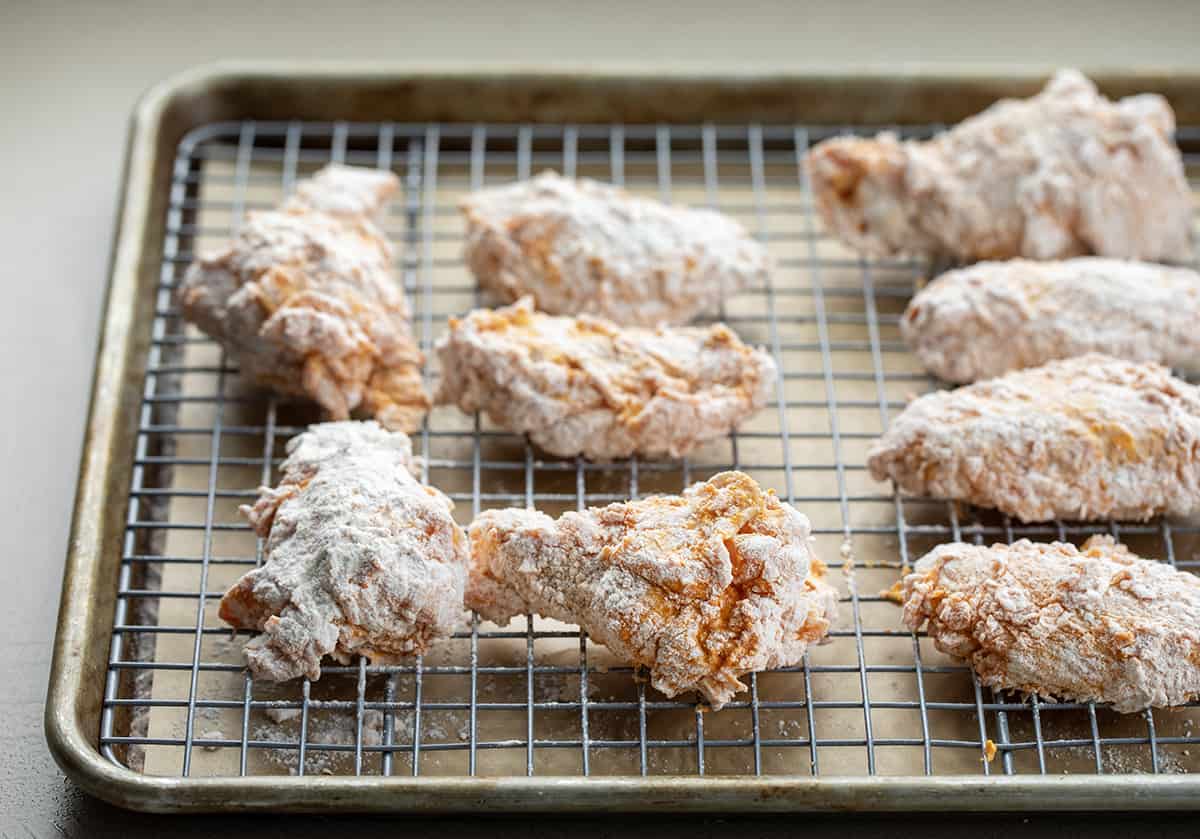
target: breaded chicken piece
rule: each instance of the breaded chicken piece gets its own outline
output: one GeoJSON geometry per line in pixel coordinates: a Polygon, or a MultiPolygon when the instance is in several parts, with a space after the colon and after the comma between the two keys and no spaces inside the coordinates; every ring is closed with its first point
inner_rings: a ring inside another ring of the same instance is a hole
{"type": "Polygon", "coordinates": [[[1164,97],[1147,93],[1113,102],[1100,95],[1093,83],[1075,70],[1057,72],[1041,93],[1027,100],[1004,100],[927,142],[901,142],[889,131],[870,139],[842,137],[824,141],[812,149],[806,160],[814,201],[827,227],[855,250],[880,257],[902,253],[953,257],[960,261],[1013,258],[1052,259],[1088,254],[1157,261],[1183,261],[1191,256],[1190,232],[1192,200],[1179,151],[1173,142],[1174,114],[1164,97]]]}
{"type": "Polygon", "coordinates": [[[813,555],[809,520],[742,472],[726,472],[689,488],[680,496],[656,496],[562,515],[557,521],[538,511],[513,509],[485,511],[470,527],[472,560],[466,603],[484,618],[503,625],[518,614],[531,613],[580,625],[589,636],[629,663],[648,668],[652,685],[670,697],[696,689],[717,710],[746,686],[739,679],[746,673],[799,663],[809,645],[822,640],[836,614],[836,593],[823,579],[825,566],[813,555]]]}
{"type": "Polygon", "coordinates": [[[399,181],[393,173],[331,164],[297,186],[296,194],[275,211],[250,213],[228,247],[214,254],[202,255],[188,268],[177,295],[185,318],[221,343],[247,379],[281,393],[311,397],[334,419],[347,419],[357,408],[397,430],[415,430],[429,406],[419,371],[423,360],[411,333],[409,307],[392,270],[392,248],[371,219],[395,193],[399,181]]]}
{"type": "Polygon", "coordinates": [[[1166,564],[1140,558],[1106,534],[1091,537],[1080,549],[1065,543],[1039,544],[1025,540],[986,547],[963,543],[943,544],[921,559],[902,582],[903,622],[913,632],[925,627],[938,650],[969,660],[983,685],[1069,701],[1109,703],[1118,713],[1183,704],[1200,696],[1200,579],[1166,564]]]}
{"type": "Polygon", "coordinates": [[[913,297],[901,321],[901,332],[926,369],[946,382],[969,382],[1094,351],[1129,360],[1159,362],[1174,368],[1196,370],[1200,365],[1200,274],[1192,270],[1139,262],[1092,257],[1048,262],[1021,260],[982,263],[943,274],[913,297]]]}
{"type": "Polygon", "coordinates": [[[1162,365],[1124,361],[1090,353],[948,391],[929,393],[912,402],[868,452],[868,467],[875,480],[893,479],[907,493],[953,499],[998,509],[1027,523],[1057,518],[1087,520],[1112,518],[1143,520],[1158,514],[1185,516],[1200,511],[1200,389],[1174,377],[1162,365]]]}
{"type": "Polygon", "coordinates": [[[750,237],[741,225],[716,211],[678,207],[631,195],[619,188],[587,179],[571,180],[546,171],[531,180],[475,192],[461,203],[467,224],[465,258],[481,285],[507,303],[532,294],[539,310],[554,314],[590,314],[608,318],[623,326],[685,323],[700,313],[714,311],[723,298],[748,287],[762,285],[771,264],[766,249],[750,237]]]}
{"type": "Polygon", "coordinates": [[[413,477],[414,461],[407,435],[386,431],[373,421],[318,424],[290,441],[278,488],[262,487],[256,504],[242,507],[258,535],[265,538],[265,564],[247,573],[222,597],[219,616],[234,627],[261,631],[244,649],[249,668],[256,677],[280,681],[302,676],[319,679],[321,658],[326,654],[345,664],[358,654],[383,665],[427,650],[433,640],[450,635],[464,615],[462,602],[469,558],[467,535],[451,516],[452,502],[435,488],[423,486],[413,477]]]}
{"type": "Polygon", "coordinates": [[[555,317],[534,311],[531,299],[525,298],[514,305],[495,310],[475,310],[462,319],[450,319],[450,329],[436,344],[442,373],[438,404],[454,403],[467,412],[484,411],[496,425],[528,436],[546,452],[564,457],[580,454],[597,461],[639,454],[648,457],[684,456],[705,441],[728,434],[738,423],[757,412],[772,394],[776,379],[775,362],[763,351],[746,346],[725,326],[622,329],[603,319],[588,317],[555,317]]]}

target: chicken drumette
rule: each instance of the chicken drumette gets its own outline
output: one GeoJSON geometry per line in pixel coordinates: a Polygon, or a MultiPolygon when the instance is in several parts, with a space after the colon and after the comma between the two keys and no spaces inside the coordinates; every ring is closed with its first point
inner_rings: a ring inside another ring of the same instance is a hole
{"type": "Polygon", "coordinates": [[[332,164],[298,185],[296,193],[276,211],[250,213],[230,244],[218,253],[200,256],[188,269],[178,293],[183,316],[221,343],[249,380],[282,393],[306,396],[320,404],[332,419],[345,419],[357,408],[398,430],[414,430],[429,407],[420,376],[422,358],[410,331],[410,313],[402,290],[392,272],[392,249],[371,219],[398,188],[398,179],[391,173],[332,164]]]}
{"type": "Polygon", "coordinates": [[[452,502],[437,490],[420,484],[410,473],[414,466],[410,441],[403,433],[385,431],[373,421],[318,424],[290,441],[279,487],[262,489],[255,505],[242,508],[258,534],[266,539],[264,565],[247,573],[222,597],[219,616],[233,626],[262,632],[246,645],[246,662],[255,676],[278,681],[303,675],[319,679],[321,658],[326,654],[345,664],[356,654],[385,664],[407,655],[424,652],[433,640],[450,635],[464,614],[462,601],[469,557],[467,537],[451,516],[452,502]]]}

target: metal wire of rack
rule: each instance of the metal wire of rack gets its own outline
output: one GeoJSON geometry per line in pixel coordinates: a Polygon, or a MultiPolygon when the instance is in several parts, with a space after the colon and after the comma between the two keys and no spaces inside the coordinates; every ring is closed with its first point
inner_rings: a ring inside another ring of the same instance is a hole
{"type": "MultiPolygon", "coordinates": [[[[1123,716],[1095,706],[985,692],[969,668],[938,653],[924,636],[902,631],[894,605],[880,595],[913,560],[940,541],[1074,538],[1109,531],[1142,553],[1187,569],[1200,565],[1200,526],[1195,522],[1018,525],[1007,518],[938,500],[905,498],[866,476],[862,454],[910,394],[935,387],[898,339],[899,312],[929,266],[907,260],[861,260],[820,231],[800,160],[813,142],[844,129],[836,126],[331,124],[246,122],[208,125],[184,138],[175,161],[102,714],[100,745],[108,759],[153,775],[335,774],[540,775],[641,774],[951,774],[1191,771],[1199,759],[1198,707],[1123,716]],[[718,315],[748,340],[768,347],[782,371],[775,404],[728,438],[680,462],[545,460],[524,440],[449,408],[436,408],[413,441],[425,460],[421,477],[448,492],[464,522],[489,506],[525,505],[555,512],[681,488],[724,468],[745,469],[811,517],[821,553],[841,584],[843,620],[800,666],[749,676],[747,693],[717,714],[686,697],[666,700],[575,628],[531,617],[508,628],[473,623],[428,655],[399,666],[328,666],[318,683],[258,684],[240,666],[240,645],[214,615],[223,588],[262,559],[262,547],[234,509],[272,479],[285,441],[317,417],[311,408],[248,389],[216,345],[181,322],[171,294],[194,252],[225,240],[249,210],[273,206],[304,175],[330,160],[396,170],[404,187],[383,225],[399,252],[398,276],[413,303],[415,330],[427,352],[447,318],[484,302],[457,254],[462,234],[454,202],[463,192],[549,168],[609,180],[663,200],[714,206],[740,219],[774,252],[778,268],[765,288],[731,297],[718,315]]],[[[1180,143],[1200,144],[1200,130],[1183,129],[1180,143]]],[[[923,137],[938,126],[902,130],[923,137]]]]}

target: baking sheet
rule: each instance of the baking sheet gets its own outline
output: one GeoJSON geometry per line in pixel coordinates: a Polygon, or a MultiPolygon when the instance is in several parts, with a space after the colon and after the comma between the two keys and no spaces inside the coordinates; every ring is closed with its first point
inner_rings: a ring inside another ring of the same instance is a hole
{"type": "MultiPolygon", "coordinates": [[[[493,126],[481,160],[469,128],[431,140],[428,130],[395,132],[389,144],[316,129],[290,157],[286,131],[278,144],[253,135],[247,156],[245,128],[216,135],[196,152],[198,190],[175,234],[183,249],[217,247],[245,210],[277,203],[290,183],[332,157],[393,167],[406,182],[385,222],[425,345],[478,298],[460,256],[462,226],[454,205],[472,185],[497,183],[547,167],[625,182],[632,191],[685,203],[718,205],[764,238],[779,263],[770,292],[745,293],[727,301],[725,316],[744,340],[777,348],[784,374],[781,399],[744,425],[736,438],[711,444],[683,465],[624,464],[581,471],[547,460],[482,422],[479,508],[524,504],[530,486],[537,506],[552,515],[578,505],[596,503],[625,495],[671,492],[735,464],[794,503],[814,521],[818,548],[844,598],[832,642],[811,651],[806,669],[757,676],[753,706],[706,713],[692,706],[648,709],[644,738],[638,712],[611,704],[663,701],[597,646],[587,644],[586,691],[581,687],[579,639],[534,637],[530,688],[530,641],[520,620],[507,627],[519,637],[478,640],[478,666],[514,668],[511,673],[478,673],[475,694],[477,709],[475,771],[481,775],[570,775],[589,774],[891,774],[1076,773],[1097,771],[1096,736],[1103,740],[1098,767],[1105,772],[1152,771],[1151,735],[1160,772],[1193,772],[1200,754],[1170,738],[1191,738],[1198,709],[1156,712],[1148,719],[1077,708],[995,706],[991,691],[979,691],[968,670],[901,629],[897,607],[877,595],[898,579],[903,564],[959,531],[990,542],[1025,532],[988,513],[905,499],[898,508],[890,487],[873,481],[861,467],[871,439],[909,396],[934,387],[900,343],[896,317],[930,266],[902,262],[864,263],[820,232],[799,174],[791,129],[754,135],[752,126],[721,131],[699,126],[669,132],[667,165],[659,128],[578,136],[572,162],[565,131],[493,126]],[[989,741],[1001,744],[1001,757],[988,763],[989,741]],[[587,749],[579,703],[587,700],[587,749]]],[[[263,481],[264,442],[280,458],[287,435],[237,434],[227,429],[300,426],[318,418],[306,407],[270,402],[225,371],[216,345],[197,340],[183,344],[173,362],[182,373],[160,376],[159,386],[180,396],[175,424],[200,433],[174,433],[163,487],[197,494],[168,501],[162,531],[162,556],[213,557],[254,559],[257,545],[235,508],[242,498],[209,498],[210,478],[218,490],[248,491],[263,481]],[[220,458],[241,460],[212,467],[213,433],[219,421],[220,458]]],[[[464,776],[470,768],[470,675],[439,668],[470,668],[471,638],[444,643],[423,659],[418,730],[414,675],[367,675],[362,718],[361,772],[464,776]]],[[[197,670],[189,772],[194,776],[239,774],[247,680],[239,669],[241,643],[215,617],[219,595],[250,565],[163,563],[162,592],[197,593],[207,573],[200,661],[229,668],[197,670]]],[[[353,774],[358,733],[357,672],[326,676],[309,687],[304,772],[353,774]]],[[[458,499],[456,515],[465,524],[474,515],[474,421],[452,408],[437,408],[413,444],[429,459],[428,480],[458,499]]],[[[142,754],[146,774],[178,776],[184,761],[193,668],[154,670],[150,700],[184,704],[149,708],[142,754]]],[[[248,716],[245,772],[255,775],[298,772],[301,724],[287,709],[252,708],[248,716]]],[[[1200,547],[1193,522],[1164,531],[1155,525],[1119,534],[1143,555],[1193,562],[1200,547]]],[[[192,664],[195,634],[156,633],[152,660],[159,665],[192,664]]],[[[157,599],[157,626],[195,627],[198,599],[164,596],[157,599]]],[[[255,684],[250,699],[305,705],[304,683],[255,684]]],[[[534,634],[574,629],[535,618],[534,634]]],[[[168,283],[182,275],[181,259],[170,268],[168,283]]]]}

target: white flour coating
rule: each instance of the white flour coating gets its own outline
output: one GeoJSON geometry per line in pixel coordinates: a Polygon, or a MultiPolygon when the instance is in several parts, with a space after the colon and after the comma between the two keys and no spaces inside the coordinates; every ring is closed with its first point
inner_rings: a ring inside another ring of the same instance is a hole
{"type": "Polygon", "coordinates": [[[1142,559],[1106,535],[1093,536],[1080,549],[1065,543],[1039,544],[1025,540],[986,547],[963,543],[942,544],[920,560],[902,583],[904,625],[916,632],[925,625],[938,650],[969,660],[984,685],[1038,694],[1046,698],[1107,703],[1120,712],[1184,704],[1200,695],[1200,579],[1160,562],[1142,559]]]}
{"type": "Polygon", "coordinates": [[[571,180],[546,171],[531,180],[473,193],[461,204],[467,223],[465,258],[481,285],[508,302],[532,294],[539,310],[555,314],[594,314],[625,326],[685,323],[700,313],[715,310],[723,298],[748,287],[761,285],[770,269],[770,255],[737,222],[715,211],[670,206],[626,193],[623,189],[587,179],[571,180]]]}
{"type": "Polygon", "coordinates": [[[1062,261],[1040,262],[1024,260],[980,263],[944,274],[914,296],[901,321],[901,330],[912,349],[931,373],[948,382],[969,382],[1094,351],[1129,360],[1158,362],[1177,369],[1198,369],[1200,362],[1200,276],[1193,270],[1132,261],[1087,257],[1062,261]]]}
{"type": "Polygon", "coordinates": [[[410,473],[414,466],[409,439],[403,433],[386,431],[374,422],[343,422],[315,425],[290,441],[279,488],[263,487],[254,506],[241,508],[259,535],[266,538],[264,565],[245,574],[222,598],[219,616],[231,625],[263,632],[248,643],[244,652],[251,672],[257,677],[280,681],[303,675],[317,680],[322,656],[328,655],[345,664],[358,654],[376,663],[391,663],[407,655],[425,652],[433,640],[450,635],[463,616],[462,600],[469,557],[466,535],[451,516],[452,502],[434,488],[422,486],[410,473]]]}
{"type": "Polygon", "coordinates": [[[462,319],[451,319],[449,331],[436,344],[443,376],[436,402],[457,404],[465,412],[484,411],[496,425],[524,434],[548,453],[563,457],[581,454],[593,460],[607,460],[637,454],[648,457],[682,457],[704,442],[725,435],[768,402],[776,381],[776,365],[766,352],[746,346],[723,324],[700,327],[621,328],[594,317],[555,317],[535,312],[528,297],[513,305],[495,310],[475,310],[462,319]]]}
{"type": "Polygon", "coordinates": [[[1156,364],[1123,361],[1091,353],[955,389],[925,394],[911,403],[868,452],[868,467],[875,480],[891,479],[912,495],[942,497],[1000,510],[1025,522],[1062,519],[1089,520],[1110,518],[1143,520],[1159,514],[1186,516],[1200,511],[1200,389],[1171,376],[1166,368],[1156,364]]]}
{"type": "Polygon", "coordinates": [[[352,168],[333,164],[297,186],[296,194],[277,211],[250,213],[231,243],[218,253],[202,255],[189,267],[178,293],[184,317],[221,343],[246,377],[260,386],[313,399],[334,419],[346,419],[358,408],[397,430],[414,430],[429,407],[419,372],[423,360],[411,333],[409,307],[392,270],[393,251],[371,219],[398,189],[398,179],[390,172],[352,168]]]}
{"type": "Polygon", "coordinates": [[[398,178],[391,172],[380,170],[334,164],[329,164],[307,179],[300,180],[296,185],[295,194],[285,202],[283,210],[304,212],[313,210],[341,217],[373,218],[385,207],[399,187],[398,178]]]}
{"type": "Polygon", "coordinates": [[[1157,261],[1186,261],[1190,256],[1191,196],[1179,151],[1173,143],[1174,115],[1165,98],[1147,93],[1113,102],[1100,95],[1093,83],[1073,69],[1058,72],[1041,93],[1027,100],[1004,100],[927,142],[901,142],[889,131],[870,139],[840,137],[822,142],[807,155],[807,167],[816,205],[829,229],[857,251],[879,256],[907,253],[951,256],[963,262],[1022,256],[1045,260],[1087,254],[1157,261]]]}
{"type": "Polygon", "coordinates": [[[809,645],[823,639],[836,613],[836,593],[824,580],[825,566],[812,554],[810,521],[742,472],[724,472],[685,491],[682,496],[659,496],[564,514],[557,521],[538,511],[513,509],[486,511],[470,527],[472,563],[465,602],[484,618],[504,625],[514,616],[529,612],[577,624],[621,659],[649,669],[652,686],[669,696],[697,689],[716,710],[746,686],[739,680],[743,674],[798,663],[809,645]]]}

